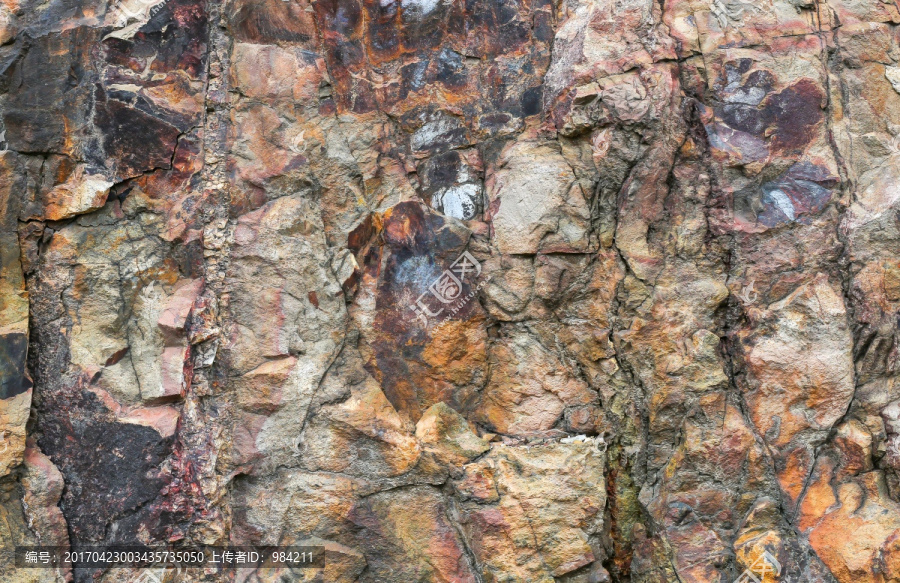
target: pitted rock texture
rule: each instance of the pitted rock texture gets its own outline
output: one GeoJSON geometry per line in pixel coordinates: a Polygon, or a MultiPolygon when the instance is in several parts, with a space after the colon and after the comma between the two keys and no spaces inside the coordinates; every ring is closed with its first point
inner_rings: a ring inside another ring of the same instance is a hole
{"type": "MultiPolygon", "coordinates": [[[[321,545],[328,564],[323,570],[168,571],[163,581],[438,583],[888,583],[900,581],[900,3],[890,0],[5,0],[0,12],[0,551],[23,545],[321,545]]],[[[126,570],[18,570],[4,558],[0,582],[143,581],[144,573],[126,570]]]]}

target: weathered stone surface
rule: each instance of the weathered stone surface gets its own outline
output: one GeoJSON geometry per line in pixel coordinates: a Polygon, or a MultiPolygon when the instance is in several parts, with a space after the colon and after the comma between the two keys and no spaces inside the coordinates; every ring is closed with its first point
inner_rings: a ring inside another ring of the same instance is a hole
{"type": "Polygon", "coordinates": [[[496,163],[496,170],[486,177],[486,186],[490,209],[489,216],[493,234],[492,241],[501,254],[526,254],[564,252],[575,253],[588,251],[591,247],[589,237],[591,194],[588,185],[579,183],[563,157],[552,146],[522,141],[512,143],[504,149],[496,163]]]}
{"type": "Polygon", "coordinates": [[[570,373],[566,373],[557,357],[526,332],[512,328],[495,343],[490,355],[491,378],[483,390],[482,400],[477,410],[477,419],[486,427],[503,434],[522,435],[552,429],[560,420],[566,407],[597,405],[598,397],[585,382],[570,373]]]}
{"type": "Polygon", "coordinates": [[[0,454],[0,474],[5,475],[21,463],[26,441],[26,424],[28,420],[33,391],[29,390],[3,400],[0,409],[0,454]]]}
{"type": "MultiPolygon", "coordinates": [[[[168,573],[172,581],[724,583],[755,578],[766,583],[900,581],[900,4],[893,0],[459,0],[145,0],[11,1],[0,7],[0,553],[20,544],[315,545],[325,549],[325,569],[168,573]]],[[[12,568],[0,559],[0,581],[63,581],[68,574],[12,568]]],[[[136,579],[143,573],[75,570],[72,581],[136,579]]]]}
{"type": "Polygon", "coordinates": [[[456,494],[462,501],[460,515],[463,531],[474,556],[486,578],[491,580],[550,581],[581,569],[588,579],[599,580],[607,574],[601,563],[603,558],[599,536],[603,529],[603,509],[605,505],[605,489],[595,487],[604,473],[604,454],[601,440],[587,439],[529,447],[495,446],[483,459],[464,467],[464,476],[455,486],[456,494]]]}
{"type": "Polygon", "coordinates": [[[490,447],[488,443],[474,434],[463,417],[444,403],[437,403],[428,409],[416,425],[416,437],[423,445],[426,450],[435,455],[440,463],[460,466],[488,451],[490,447]]]}
{"type": "Polygon", "coordinates": [[[65,519],[58,506],[65,485],[62,475],[49,458],[33,447],[26,448],[24,460],[24,471],[22,482],[24,491],[23,498],[23,506],[32,529],[39,534],[42,544],[67,548],[70,544],[65,519]]]}
{"type": "Polygon", "coordinates": [[[48,191],[45,195],[45,219],[50,220],[61,220],[102,208],[106,201],[110,188],[114,183],[107,181],[102,174],[91,174],[82,165],[74,169],[66,181],[48,191]]]}
{"type": "Polygon", "coordinates": [[[21,159],[11,151],[0,152],[0,232],[0,478],[6,475],[22,461],[26,442],[26,424],[29,417],[32,398],[31,382],[26,366],[29,337],[29,314],[28,295],[16,233],[18,215],[22,210],[23,203],[21,193],[25,181],[21,173],[21,159]]]}
{"type": "Polygon", "coordinates": [[[850,332],[847,326],[844,303],[823,275],[795,290],[788,296],[752,316],[761,320],[753,327],[766,329],[765,338],[747,336],[741,340],[744,356],[746,390],[745,395],[749,415],[775,457],[777,471],[788,502],[793,505],[801,494],[815,458],[815,449],[847,411],[854,393],[850,332]]]}

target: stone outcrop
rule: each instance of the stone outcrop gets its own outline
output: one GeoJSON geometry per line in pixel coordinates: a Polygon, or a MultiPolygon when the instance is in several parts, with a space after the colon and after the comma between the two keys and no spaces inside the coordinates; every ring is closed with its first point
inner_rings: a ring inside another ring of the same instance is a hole
{"type": "MultiPolygon", "coordinates": [[[[215,573],[189,569],[164,575],[170,581],[302,581],[384,583],[729,583],[733,581],[844,583],[900,582],[900,4],[894,0],[115,0],[7,0],[0,13],[0,552],[22,545],[314,545],[324,549],[325,569],[215,573]]],[[[138,581],[138,571],[20,569],[0,559],[0,582],[138,581]]]]}

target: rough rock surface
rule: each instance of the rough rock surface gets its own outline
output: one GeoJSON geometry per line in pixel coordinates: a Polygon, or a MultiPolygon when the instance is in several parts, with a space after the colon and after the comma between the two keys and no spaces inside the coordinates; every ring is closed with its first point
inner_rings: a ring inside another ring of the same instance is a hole
{"type": "MultiPolygon", "coordinates": [[[[900,582],[900,2],[886,0],[7,0],[0,4],[0,551],[20,545],[321,545],[326,550],[325,570],[167,573],[166,581],[303,581],[382,583],[729,583],[736,580],[795,583],[900,582]],[[763,574],[759,557],[771,557],[781,568],[763,574]]],[[[20,570],[0,559],[0,582],[144,581],[136,572],[20,570]]]]}

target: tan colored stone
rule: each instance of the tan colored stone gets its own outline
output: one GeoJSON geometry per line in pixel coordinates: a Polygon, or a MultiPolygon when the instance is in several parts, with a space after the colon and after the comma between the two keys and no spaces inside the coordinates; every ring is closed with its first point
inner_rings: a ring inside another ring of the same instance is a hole
{"type": "Polygon", "coordinates": [[[5,476],[22,462],[23,457],[26,447],[26,423],[29,417],[31,402],[32,390],[30,389],[10,398],[0,401],[0,476],[5,476]]]}
{"type": "Polygon", "coordinates": [[[69,540],[65,519],[58,506],[64,487],[64,480],[62,475],[49,459],[33,446],[26,449],[24,460],[24,474],[22,480],[25,491],[23,500],[30,527],[35,533],[42,545],[69,548],[69,540]]]}
{"type": "Polygon", "coordinates": [[[596,488],[597,481],[603,475],[604,455],[597,441],[590,439],[567,444],[556,443],[530,447],[496,446],[482,459],[465,467],[465,478],[455,486],[463,496],[474,496],[473,501],[463,504],[462,523],[467,542],[485,573],[512,581],[550,581],[601,559],[597,536],[602,531],[605,490],[596,488]],[[486,490],[473,481],[477,475],[491,476],[495,486],[486,490]]]}
{"type": "Polygon", "coordinates": [[[297,359],[293,356],[265,362],[234,381],[234,386],[237,393],[237,401],[246,410],[257,413],[272,413],[283,406],[283,391],[290,375],[297,363],[297,359]]]}
{"type": "Polygon", "coordinates": [[[327,471],[374,476],[396,476],[411,470],[417,462],[421,453],[421,446],[382,392],[371,383],[367,383],[341,404],[324,407],[312,421],[301,438],[298,448],[300,460],[305,467],[314,471],[327,471]]]}
{"type": "Polygon", "coordinates": [[[416,424],[416,437],[423,445],[426,451],[432,451],[441,462],[461,466],[490,449],[489,444],[472,432],[464,417],[443,403],[438,403],[429,408],[416,424]]]}
{"type": "MultiPolygon", "coordinates": [[[[262,570],[235,575],[235,581],[648,583],[732,581],[769,551],[784,570],[764,583],[900,582],[900,320],[900,224],[897,220],[900,155],[900,4],[877,0],[596,0],[475,2],[318,0],[141,1],[59,3],[0,1],[0,42],[4,51],[0,140],[0,548],[47,541],[76,545],[103,543],[325,545],[329,565],[323,570],[262,570]],[[458,286],[465,305],[445,304],[432,287],[464,253],[478,265],[458,286]]],[[[48,582],[51,571],[13,572],[0,559],[0,580],[48,582]]],[[[145,573],[129,570],[95,574],[102,581],[136,579],[145,573]]]]}
{"type": "Polygon", "coordinates": [[[590,194],[576,178],[558,151],[550,145],[524,141],[510,144],[501,155],[502,161],[486,180],[486,188],[491,210],[491,222],[496,246],[500,252],[514,254],[531,254],[539,252],[584,252],[590,248],[589,231],[589,206],[590,194]]]}
{"type": "Polygon", "coordinates": [[[799,495],[812,464],[810,440],[827,432],[846,411],[854,392],[850,333],[847,327],[845,309],[842,297],[822,275],[797,289],[792,294],[770,306],[763,317],[771,323],[771,331],[756,341],[747,336],[748,402],[751,417],[759,431],[776,450],[791,456],[796,463],[789,463],[780,479],[783,488],[794,501],[799,495]],[[798,447],[804,447],[804,452],[788,453],[798,447]],[[799,472],[791,476],[794,469],[799,472]]]}
{"type": "Polygon", "coordinates": [[[523,329],[511,328],[508,333],[494,345],[489,358],[492,366],[491,379],[484,391],[478,411],[479,420],[499,433],[511,435],[545,431],[554,427],[567,406],[585,405],[595,402],[597,397],[583,381],[569,373],[555,354],[540,344],[538,340],[523,329]]]}
{"type": "Polygon", "coordinates": [[[61,220],[92,211],[100,208],[105,204],[109,190],[113,183],[104,176],[97,174],[92,174],[83,166],[77,166],[69,178],[63,183],[55,187],[45,195],[45,217],[49,220],[61,220]]]}

